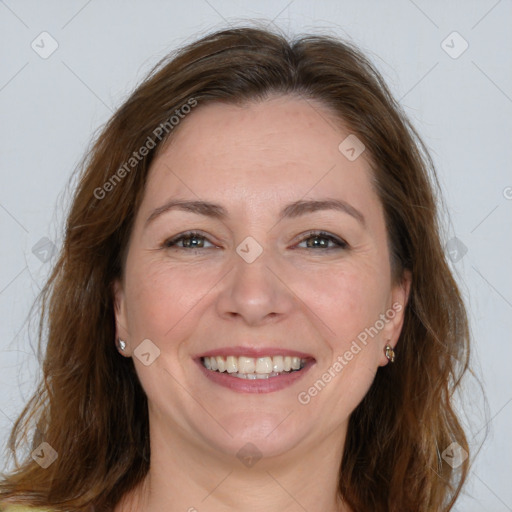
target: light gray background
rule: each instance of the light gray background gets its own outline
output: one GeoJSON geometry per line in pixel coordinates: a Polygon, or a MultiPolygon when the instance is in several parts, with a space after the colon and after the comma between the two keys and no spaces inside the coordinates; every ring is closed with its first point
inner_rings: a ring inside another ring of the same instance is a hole
{"type": "Polygon", "coordinates": [[[55,258],[44,261],[44,250],[37,258],[32,249],[45,236],[58,247],[61,240],[60,230],[69,196],[64,187],[97,128],[102,125],[154,63],[167,52],[211,30],[249,19],[268,19],[289,33],[318,32],[339,35],[355,42],[368,53],[415,124],[434,156],[449,211],[445,242],[455,237],[459,240],[459,254],[453,254],[452,266],[468,304],[474,341],[474,365],[488,396],[488,418],[481,416],[476,384],[468,384],[468,402],[477,411],[471,416],[472,444],[480,443],[487,422],[490,432],[473,469],[464,497],[458,504],[457,511],[512,511],[512,438],[512,378],[511,374],[512,286],[511,256],[512,210],[511,136],[512,114],[512,70],[510,52],[512,45],[512,6],[510,0],[453,1],[400,0],[386,1],[339,1],[276,0],[259,2],[223,0],[192,0],[187,2],[74,0],[65,2],[0,0],[0,125],[1,169],[0,210],[1,257],[0,270],[0,442],[4,444],[13,421],[32,392],[39,374],[33,329],[24,322],[31,304],[55,258]],[[50,50],[51,40],[40,33],[46,30],[59,46],[46,60],[30,47],[34,40],[41,52],[50,50]],[[452,35],[442,43],[455,30],[470,46],[459,56],[465,42],[452,35]]]}

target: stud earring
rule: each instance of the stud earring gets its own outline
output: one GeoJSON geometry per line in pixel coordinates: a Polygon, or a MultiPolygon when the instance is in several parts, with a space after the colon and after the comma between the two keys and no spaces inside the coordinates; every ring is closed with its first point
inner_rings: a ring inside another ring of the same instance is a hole
{"type": "Polygon", "coordinates": [[[384,349],[384,350],[386,358],[392,363],[395,361],[395,352],[393,348],[388,344],[387,343],[384,349]]]}
{"type": "Polygon", "coordinates": [[[119,350],[124,351],[126,348],[126,342],[124,341],[120,338],[118,338],[118,340],[117,345],[119,350]]]}

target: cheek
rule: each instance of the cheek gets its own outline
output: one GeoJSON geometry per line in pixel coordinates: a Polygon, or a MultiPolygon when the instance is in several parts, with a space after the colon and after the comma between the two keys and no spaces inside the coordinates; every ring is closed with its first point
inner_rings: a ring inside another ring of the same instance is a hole
{"type": "Polygon", "coordinates": [[[353,271],[337,274],[331,273],[328,287],[316,285],[316,296],[312,297],[311,304],[317,304],[315,312],[330,329],[329,335],[324,338],[329,349],[329,353],[323,360],[319,361],[317,378],[327,383],[318,404],[329,403],[333,414],[332,421],[337,424],[340,419],[346,419],[362,400],[373,382],[379,361],[379,349],[378,336],[372,337],[367,334],[369,328],[375,324],[381,313],[382,291],[372,278],[370,272],[353,271]]]}
{"type": "Polygon", "coordinates": [[[332,380],[333,406],[341,416],[355,408],[366,394],[372,383],[379,365],[380,353],[379,333],[375,329],[375,325],[380,325],[379,321],[385,303],[386,287],[376,267],[360,267],[344,274],[331,276],[331,285],[337,290],[331,291],[325,302],[325,313],[324,317],[335,332],[330,338],[331,358],[321,370],[336,375],[332,380]]]}
{"type": "Polygon", "coordinates": [[[383,282],[379,278],[378,269],[367,265],[347,265],[342,269],[331,268],[323,271],[309,272],[307,280],[302,276],[297,281],[297,295],[303,300],[318,319],[317,324],[322,326],[322,333],[336,353],[344,352],[346,346],[362,332],[374,324],[381,314],[386,290],[383,282]]]}
{"type": "Polygon", "coordinates": [[[146,366],[133,357],[139,380],[148,395],[158,402],[163,388],[175,386],[174,378],[183,381],[181,354],[181,349],[197,322],[196,315],[200,315],[201,297],[204,297],[214,284],[211,274],[202,276],[198,273],[188,270],[174,268],[167,263],[134,261],[131,267],[127,266],[127,276],[126,280],[128,325],[134,348],[144,339],[150,339],[160,350],[160,354],[151,365],[146,366]]]}
{"type": "Polygon", "coordinates": [[[167,339],[175,337],[184,318],[191,315],[215,283],[215,276],[204,268],[177,267],[165,262],[145,261],[141,260],[134,260],[131,266],[127,266],[126,288],[128,300],[128,316],[130,332],[137,337],[146,337],[164,343],[167,339]]]}

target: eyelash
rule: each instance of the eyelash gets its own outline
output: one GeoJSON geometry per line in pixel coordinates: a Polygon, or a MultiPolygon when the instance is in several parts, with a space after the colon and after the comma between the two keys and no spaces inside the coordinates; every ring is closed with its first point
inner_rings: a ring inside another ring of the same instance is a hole
{"type": "MultiPolygon", "coordinates": [[[[344,249],[348,249],[348,244],[344,241],[328,233],[321,231],[310,231],[297,243],[301,243],[313,238],[324,238],[336,244],[336,247],[320,247],[320,250],[324,251],[328,251],[344,249]]],[[[198,238],[207,240],[207,237],[198,232],[191,231],[179,235],[173,238],[166,240],[162,245],[163,248],[168,248],[175,247],[177,243],[183,240],[193,238],[198,238]]],[[[187,249],[197,249],[197,247],[178,247],[178,249],[186,250],[187,249]]],[[[313,247],[309,247],[308,249],[313,249],[313,247]]]]}

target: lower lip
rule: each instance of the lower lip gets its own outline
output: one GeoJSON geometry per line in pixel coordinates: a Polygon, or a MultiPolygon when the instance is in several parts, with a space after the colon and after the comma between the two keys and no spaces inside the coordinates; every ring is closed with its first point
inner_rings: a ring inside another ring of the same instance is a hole
{"type": "Polygon", "coordinates": [[[212,371],[205,368],[200,359],[196,361],[204,375],[213,382],[237,392],[246,393],[268,393],[281,390],[290,386],[304,376],[314,364],[314,360],[307,361],[304,367],[299,371],[295,371],[288,374],[282,374],[278,376],[264,379],[254,379],[250,380],[231,376],[225,372],[212,371]]]}

